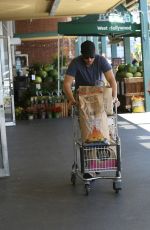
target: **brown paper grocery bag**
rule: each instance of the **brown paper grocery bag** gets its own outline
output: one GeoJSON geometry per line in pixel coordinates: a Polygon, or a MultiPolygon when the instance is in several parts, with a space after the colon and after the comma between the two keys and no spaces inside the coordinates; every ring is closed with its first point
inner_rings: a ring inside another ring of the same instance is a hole
{"type": "Polygon", "coordinates": [[[104,105],[104,110],[105,110],[107,115],[112,115],[113,113],[113,103],[112,92],[112,88],[108,87],[104,87],[103,89],[103,93],[104,105]]]}
{"type": "Polygon", "coordinates": [[[83,86],[80,88],[79,86],[79,118],[81,131],[81,135],[83,142],[89,142],[102,141],[109,140],[109,130],[108,125],[106,112],[104,110],[104,105],[103,94],[100,88],[100,87],[91,86],[85,87],[87,86],[83,86]]]}

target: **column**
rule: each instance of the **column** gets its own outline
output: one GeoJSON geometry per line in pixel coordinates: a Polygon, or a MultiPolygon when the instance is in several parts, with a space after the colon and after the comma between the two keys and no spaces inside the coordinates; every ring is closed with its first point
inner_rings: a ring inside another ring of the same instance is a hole
{"type": "Polygon", "coordinates": [[[142,47],[142,51],[144,75],[144,86],[145,104],[145,108],[148,113],[150,110],[150,97],[147,91],[148,89],[148,84],[150,80],[150,66],[149,62],[150,58],[150,52],[149,37],[148,24],[149,26],[148,19],[148,1],[146,0],[139,0],[140,8],[140,12],[141,26],[141,30],[142,34],[141,37],[142,47]]]}
{"type": "Polygon", "coordinates": [[[131,63],[131,57],[130,42],[130,38],[129,37],[125,37],[124,40],[124,60],[125,58],[124,62],[128,64],[129,63],[131,63]]]}
{"type": "Polygon", "coordinates": [[[107,45],[106,36],[102,36],[101,39],[101,54],[105,54],[106,57],[107,55],[106,56],[107,53],[107,47],[106,49],[107,45]]]}
{"type": "Polygon", "coordinates": [[[116,58],[117,56],[117,44],[111,44],[111,56],[112,58],[116,58]]]}

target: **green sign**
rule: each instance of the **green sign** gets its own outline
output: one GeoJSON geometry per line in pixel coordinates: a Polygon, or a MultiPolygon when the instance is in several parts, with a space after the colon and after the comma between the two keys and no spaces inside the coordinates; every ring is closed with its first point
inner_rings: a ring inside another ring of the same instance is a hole
{"type": "Polygon", "coordinates": [[[99,36],[97,35],[105,36],[109,35],[132,36],[139,36],[140,32],[140,24],[132,23],[120,23],[105,21],[97,21],[93,22],[81,20],[82,21],[78,20],[77,21],[67,22],[62,22],[58,23],[58,33],[61,34],[67,35],[88,36],[99,36]]]}

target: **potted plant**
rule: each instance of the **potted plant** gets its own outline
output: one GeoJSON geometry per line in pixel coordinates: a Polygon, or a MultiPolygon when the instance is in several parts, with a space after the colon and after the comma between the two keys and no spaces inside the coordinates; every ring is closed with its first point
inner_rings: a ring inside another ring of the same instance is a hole
{"type": "Polygon", "coordinates": [[[46,108],[47,119],[48,118],[52,119],[50,118],[52,118],[52,112],[53,114],[51,105],[48,105],[46,108]]]}
{"type": "Polygon", "coordinates": [[[60,118],[60,117],[62,110],[61,106],[57,106],[55,105],[51,107],[52,115],[53,118],[60,118]]]}
{"type": "Polygon", "coordinates": [[[37,113],[36,108],[37,107],[30,106],[32,107],[27,107],[26,110],[28,118],[28,120],[33,120],[34,119],[34,115],[37,113]]]}
{"type": "Polygon", "coordinates": [[[46,117],[46,110],[45,103],[44,105],[43,103],[39,105],[38,110],[38,117],[41,119],[45,119],[46,117]]]}
{"type": "Polygon", "coordinates": [[[15,108],[15,112],[16,118],[17,120],[21,120],[23,116],[23,111],[25,110],[21,107],[19,106],[15,108]]]}

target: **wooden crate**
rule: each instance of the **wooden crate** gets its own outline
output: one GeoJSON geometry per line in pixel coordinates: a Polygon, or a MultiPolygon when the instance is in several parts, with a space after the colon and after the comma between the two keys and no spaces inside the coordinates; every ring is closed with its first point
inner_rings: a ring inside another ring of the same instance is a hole
{"type": "Polygon", "coordinates": [[[139,93],[144,92],[144,90],[143,77],[135,77],[131,78],[124,78],[120,81],[117,82],[118,90],[118,95],[125,95],[131,93],[133,93],[131,94],[135,93],[135,95],[139,93]]]}
{"type": "Polygon", "coordinates": [[[123,78],[121,81],[117,82],[118,92],[118,98],[120,102],[121,105],[120,106],[118,109],[118,112],[124,112],[131,111],[131,107],[132,103],[131,98],[134,96],[144,96],[144,87],[143,78],[141,77],[134,77],[132,78],[123,78]]]}
{"type": "Polygon", "coordinates": [[[65,102],[57,103],[55,103],[55,106],[58,107],[60,106],[62,110],[61,113],[60,117],[68,117],[68,104],[66,100],[65,102]]]}

